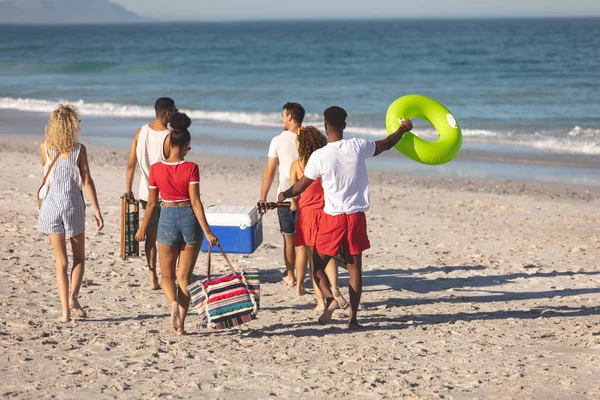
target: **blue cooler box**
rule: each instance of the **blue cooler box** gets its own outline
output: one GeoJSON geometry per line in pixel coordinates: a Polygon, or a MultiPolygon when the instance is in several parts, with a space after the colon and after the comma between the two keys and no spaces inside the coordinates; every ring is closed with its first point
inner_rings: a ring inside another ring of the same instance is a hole
{"type": "MultiPolygon", "coordinates": [[[[249,206],[211,205],[204,211],[208,222],[214,235],[218,237],[221,246],[226,253],[235,253],[250,254],[254,252],[263,241],[262,221],[259,215],[257,207],[249,206]]],[[[201,248],[201,252],[207,252],[209,245],[206,239],[204,239],[201,248]]],[[[213,246],[212,251],[219,252],[218,247],[213,246]]]]}

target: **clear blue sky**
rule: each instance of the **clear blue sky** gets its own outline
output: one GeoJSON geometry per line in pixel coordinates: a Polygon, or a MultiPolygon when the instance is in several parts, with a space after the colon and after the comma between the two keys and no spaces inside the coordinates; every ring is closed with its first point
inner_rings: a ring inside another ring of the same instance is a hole
{"type": "Polygon", "coordinates": [[[153,19],[206,20],[304,19],[309,18],[392,18],[447,17],[451,18],[462,17],[546,17],[569,16],[600,16],[600,0],[442,0],[278,0],[137,0],[112,0],[139,14],[153,19]]]}

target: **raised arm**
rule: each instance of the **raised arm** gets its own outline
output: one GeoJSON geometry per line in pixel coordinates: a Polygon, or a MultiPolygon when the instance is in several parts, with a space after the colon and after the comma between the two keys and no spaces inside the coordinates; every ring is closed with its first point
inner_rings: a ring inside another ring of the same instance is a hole
{"type": "Polygon", "coordinates": [[[91,202],[94,209],[96,221],[97,221],[98,231],[100,231],[103,229],[104,223],[100,210],[95,185],[93,180],[91,174],[88,162],[87,151],[85,146],[81,143],[81,149],[80,149],[78,166],[80,170],[82,180],[89,198],[91,202]]]}
{"type": "Polygon", "coordinates": [[[132,188],[135,174],[135,170],[137,166],[137,146],[139,135],[141,129],[138,129],[131,144],[128,160],[126,174],[126,195],[133,197],[132,188]]]}
{"type": "Polygon", "coordinates": [[[403,120],[398,130],[384,139],[376,141],[376,148],[375,152],[372,156],[377,156],[383,152],[389,150],[397,144],[406,132],[409,132],[413,127],[412,120],[403,120]]]}
{"type": "Polygon", "coordinates": [[[313,183],[314,180],[307,178],[304,174],[296,183],[284,192],[279,193],[278,197],[278,201],[281,202],[288,198],[299,196],[305,190],[313,183]]]}
{"type": "Polygon", "coordinates": [[[269,157],[267,163],[262,179],[260,200],[264,202],[267,198],[268,193],[272,184],[274,180],[276,170],[279,164],[279,159],[276,157],[269,157]]]}

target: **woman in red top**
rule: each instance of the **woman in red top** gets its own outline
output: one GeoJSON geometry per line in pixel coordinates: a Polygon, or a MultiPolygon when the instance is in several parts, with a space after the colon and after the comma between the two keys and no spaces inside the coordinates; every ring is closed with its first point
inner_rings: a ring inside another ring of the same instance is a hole
{"type": "Polygon", "coordinates": [[[191,137],[188,129],[192,122],[187,115],[182,113],[172,113],[170,121],[171,129],[170,136],[170,152],[168,160],[151,165],[148,184],[149,188],[149,199],[144,220],[136,235],[136,239],[142,242],[145,238],[147,227],[158,204],[160,194],[162,201],[162,208],[159,222],[157,239],[159,251],[159,260],[161,271],[161,287],[171,307],[171,324],[177,335],[184,335],[184,323],[190,303],[190,295],[187,289],[201,247],[203,230],[208,242],[217,246],[218,240],[212,233],[206,219],[199,192],[199,169],[197,164],[183,160],[189,149],[191,137]]]}
{"type": "MultiPolygon", "coordinates": [[[[304,295],[304,279],[308,263],[312,272],[312,250],[314,246],[319,223],[324,207],[324,194],[320,178],[317,178],[304,192],[300,197],[292,199],[292,207],[298,210],[297,214],[295,240],[296,248],[296,259],[295,264],[297,281],[296,285],[297,295],[304,295]]],[[[293,186],[304,174],[304,168],[312,153],[327,144],[327,139],[316,127],[308,126],[299,129],[296,142],[299,158],[292,163],[290,171],[290,182],[293,186]]],[[[336,283],[333,289],[334,296],[343,309],[347,303],[339,291],[337,266],[334,258],[332,258],[326,268],[326,272],[330,281],[336,283]]],[[[311,278],[317,301],[316,310],[325,310],[325,300],[317,286],[311,271],[311,278]]]]}

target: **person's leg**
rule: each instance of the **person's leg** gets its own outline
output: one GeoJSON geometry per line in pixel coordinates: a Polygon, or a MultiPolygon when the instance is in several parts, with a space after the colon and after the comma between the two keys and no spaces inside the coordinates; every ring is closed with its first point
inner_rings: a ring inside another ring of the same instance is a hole
{"type": "Polygon", "coordinates": [[[348,324],[348,329],[357,329],[361,327],[357,321],[357,313],[360,302],[362,291],[362,253],[357,255],[351,255],[347,254],[346,256],[348,271],[350,279],[349,289],[350,301],[350,314],[348,324]]]}
{"type": "Polygon", "coordinates": [[[156,244],[158,228],[156,225],[152,227],[148,227],[146,232],[145,251],[146,258],[147,264],[149,270],[150,284],[150,288],[153,290],[157,290],[159,287],[158,282],[158,278],[156,270],[157,258],[157,246],[156,244]]]}
{"type": "Polygon", "coordinates": [[[313,252],[311,247],[306,246],[306,257],[307,255],[310,270],[310,274],[311,280],[317,301],[317,305],[314,308],[314,310],[321,311],[325,311],[325,300],[314,277],[314,273],[313,252]]]}
{"type": "Polygon", "coordinates": [[[180,324],[180,317],[177,300],[177,291],[175,283],[176,271],[176,266],[180,251],[179,245],[173,246],[169,246],[160,242],[158,245],[159,251],[159,259],[161,274],[161,287],[171,308],[171,325],[176,332],[179,328],[180,324]]]}
{"type": "Polygon", "coordinates": [[[82,308],[79,302],[78,297],[82,282],[85,269],[85,233],[83,232],[70,239],[73,256],[73,267],[71,273],[71,284],[70,303],[70,307],[74,309],[78,317],[84,318],[88,315],[82,308]]]}
{"type": "MultiPolygon", "coordinates": [[[[146,239],[144,245],[147,266],[149,270],[150,287],[153,291],[159,289],[157,273],[157,246],[158,226],[161,210],[160,206],[156,207],[152,217],[148,224],[146,234],[146,239]]],[[[147,205],[147,201],[141,200],[142,207],[145,213],[147,205]]]]}
{"type": "Polygon", "coordinates": [[[320,218],[318,230],[313,251],[314,274],[313,274],[325,300],[325,309],[318,321],[322,324],[329,322],[335,309],[339,306],[333,295],[331,288],[331,283],[325,272],[325,268],[330,261],[337,253],[347,234],[347,223],[345,214],[333,216],[323,213],[320,218]]]}
{"type": "Polygon", "coordinates": [[[284,280],[288,285],[290,287],[295,287],[295,240],[294,240],[296,217],[295,219],[296,213],[288,208],[278,208],[277,210],[280,228],[284,242],[283,254],[286,268],[286,272],[284,276],[284,280]]]}
{"type": "Polygon", "coordinates": [[[190,294],[187,288],[190,283],[192,273],[196,264],[202,241],[191,245],[183,243],[179,258],[179,263],[177,269],[178,299],[179,309],[181,321],[180,324],[180,328],[177,334],[181,335],[185,334],[184,325],[190,303],[190,294]]]}
{"type": "Polygon", "coordinates": [[[325,272],[331,284],[333,297],[336,299],[340,308],[347,308],[347,302],[344,298],[339,289],[339,281],[338,268],[337,263],[335,257],[332,257],[329,261],[325,269],[325,272]]]}
{"type": "Polygon", "coordinates": [[[332,294],[330,282],[325,272],[326,266],[332,257],[327,255],[317,253],[317,251],[313,249],[313,259],[314,271],[313,276],[325,300],[325,308],[322,315],[318,319],[321,324],[327,324],[331,319],[334,311],[338,308],[338,304],[332,294]]]}
{"type": "Polygon", "coordinates": [[[68,263],[65,239],[65,234],[49,234],[50,240],[54,252],[56,263],[56,279],[62,310],[62,314],[58,321],[65,323],[70,322],[69,292],[68,271],[68,263]]]}
{"type": "Polygon", "coordinates": [[[283,234],[284,244],[284,257],[286,268],[287,273],[284,279],[288,285],[288,286],[293,287],[295,286],[295,256],[296,258],[294,235],[289,235],[283,234]]]}
{"type": "Polygon", "coordinates": [[[306,273],[308,258],[307,254],[308,250],[308,246],[297,246],[296,249],[295,267],[296,269],[296,292],[297,296],[305,295],[304,282],[306,273]]]}
{"type": "Polygon", "coordinates": [[[367,230],[366,215],[362,212],[347,215],[348,227],[348,240],[343,243],[345,251],[345,257],[350,280],[349,290],[351,310],[348,325],[348,329],[358,329],[360,326],[357,321],[357,314],[362,292],[362,252],[370,248],[370,242],[368,238],[367,230]]]}

